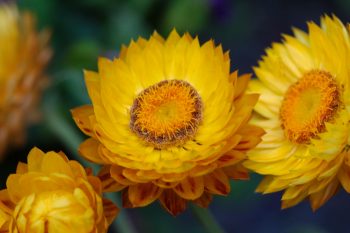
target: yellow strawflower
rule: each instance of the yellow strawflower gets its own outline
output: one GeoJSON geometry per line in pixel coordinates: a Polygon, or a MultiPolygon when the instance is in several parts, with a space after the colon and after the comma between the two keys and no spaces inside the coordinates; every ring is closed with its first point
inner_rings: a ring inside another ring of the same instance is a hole
{"type": "Polygon", "coordinates": [[[48,47],[49,32],[45,31],[37,33],[35,29],[35,23],[33,17],[28,13],[21,14],[14,5],[10,5],[3,3],[0,6],[0,160],[9,145],[19,145],[23,143],[25,138],[25,131],[27,124],[35,121],[38,117],[36,107],[40,99],[41,93],[47,81],[43,74],[43,70],[47,64],[52,52],[48,47]]]}
{"type": "Polygon", "coordinates": [[[321,27],[312,22],[308,23],[309,33],[293,28],[294,36],[284,35],[283,43],[273,43],[271,48],[266,49],[266,54],[254,69],[258,79],[251,82],[248,87],[251,93],[260,93],[261,97],[254,109],[256,114],[253,120],[254,124],[264,128],[266,132],[261,143],[254,150],[249,153],[249,160],[244,164],[250,169],[266,176],[258,187],[257,192],[269,193],[283,190],[282,203],[282,208],[294,206],[306,198],[309,199],[313,210],[317,209],[336,193],[340,186],[350,193],[349,132],[349,125],[350,97],[349,93],[350,73],[350,42],[349,29],[345,27],[337,17],[323,16],[321,20],[321,27]]]}
{"type": "Polygon", "coordinates": [[[237,76],[237,72],[230,73],[230,61],[228,53],[224,53],[221,46],[216,46],[212,40],[200,45],[198,38],[192,38],[188,33],[180,37],[174,29],[166,40],[155,32],[148,40],[140,38],[136,41],[132,41],[128,47],[123,46],[119,57],[112,60],[105,58],[98,58],[98,72],[85,71],[85,80],[92,103],[72,110],[73,117],[80,129],[90,138],[81,144],[79,151],[88,160],[105,165],[100,175],[106,190],[113,191],[123,190],[123,207],[138,207],[145,206],[158,199],[166,210],[175,216],[186,208],[187,201],[192,201],[205,208],[211,201],[212,195],[227,195],[230,191],[229,179],[247,179],[247,170],[240,164],[246,157],[246,152],[258,143],[263,132],[260,128],[252,126],[247,123],[250,118],[252,109],[258,98],[256,94],[248,95],[244,94],[250,75],[237,76]]]}
{"type": "Polygon", "coordinates": [[[18,164],[16,173],[9,176],[7,180],[6,189],[0,191],[0,232],[19,233],[66,233],[70,232],[79,233],[106,233],[109,225],[113,220],[118,211],[117,207],[109,200],[102,198],[102,185],[100,180],[92,175],[90,170],[86,170],[76,161],[70,160],[62,153],[49,152],[45,154],[37,148],[33,148],[28,155],[28,164],[22,163],[18,164]]]}

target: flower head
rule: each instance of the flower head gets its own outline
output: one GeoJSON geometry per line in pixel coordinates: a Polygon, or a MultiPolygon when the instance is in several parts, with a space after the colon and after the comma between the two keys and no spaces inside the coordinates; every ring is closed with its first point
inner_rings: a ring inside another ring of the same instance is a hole
{"type": "Polygon", "coordinates": [[[166,210],[175,215],[185,210],[187,201],[192,201],[202,206],[207,206],[210,202],[213,194],[226,195],[230,192],[229,178],[247,179],[247,172],[241,164],[247,151],[258,143],[263,132],[260,128],[247,124],[258,95],[248,95],[244,94],[250,75],[237,76],[237,72],[230,73],[230,62],[228,54],[223,52],[221,46],[215,46],[212,39],[201,46],[198,40],[185,33],[181,38],[174,29],[166,40],[156,33],[148,40],[141,38],[121,50],[120,57],[113,60],[100,58],[98,62],[99,72],[85,71],[85,79],[89,94],[92,101],[92,106],[83,106],[72,110],[73,117],[80,129],[90,137],[80,145],[80,153],[89,160],[104,165],[100,175],[106,190],[115,191],[123,189],[123,206],[128,207],[136,207],[145,206],[158,199],[166,210]]]}
{"type": "Polygon", "coordinates": [[[102,188],[101,182],[98,178],[91,175],[91,171],[85,169],[76,161],[70,160],[62,153],[49,152],[45,154],[37,148],[33,148],[28,156],[28,164],[22,163],[18,164],[16,173],[9,176],[7,180],[7,189],[0,190],[0,232],[20,233],[29,232],[37,233],[41,232],[56,233],[66,232],[89,233],[103,233],[107,232],[108,225],[112,222],[118,210],[111,201],[101,198],[102,188]]]}
{"type": "Polygon", "coordinates": [[[348,64],[350,53],[350,39],[349,30],[335,17],[323,16],[321,20],[321,27],[312,22],[308,23],[309,33],[293,28],[294,36],[285,35],[283,43],[274,43],[271,48],[267,49],[266,54],[255,69],[258,80],[253,80],[247,88],[253,93],[260,93],[261,97],[254,109],[257,113],[253,120],[254,124],[263,127],[266,131],[262,142],[252,151],[248,154],[249,160],[244,164],[249,168],[266,176],[256,191],[268,193],[284,190],[281,207],[286,208],[297,204],[307,197],[310,201],[312,208],[316,210],[335,194],[341,184],[350,193],[349,133],[350,107],[349,85],[350,81],[350,68],[348,64]]]}
{"type": "Polygon", "coordinates": [[[35,109],[46,81],[46,79],[42,73],[51,55],[51,51],[48,47],[49,32],[45,31],[39,34],[35,30],[33,17],[28,13],[20,14],[14,5],[0,4],[0,159],[8,145],[18,145],[23,143],[25,135],[25,128],[27,124],[36,120],[37,116],[35,109]]]}

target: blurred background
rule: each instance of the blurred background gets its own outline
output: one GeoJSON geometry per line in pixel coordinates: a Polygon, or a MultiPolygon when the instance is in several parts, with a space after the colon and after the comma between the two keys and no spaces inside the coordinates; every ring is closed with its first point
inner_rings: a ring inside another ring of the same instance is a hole
{"type": "MultiPolygon", "coordinates": [[[[232,70],[239,69],[240,73],[252,72],[252,68],[264,53],[265,48],[273,42],[280,41],[282,33],[290,34],[292,26],[306,30],[306,21],[318,21],[321,15],[334,13],[345,23],[350,21],[350,0],[318,1],[314,0],[304,1],[294,0],[290,1],[200,0],[124,0],[22,0],[17,2],[21,10],[30,10],[36,15],[39,29],[48,28],[52,31],[51,44],[54,50],[54,56],[48,69],[51,83],[45,94],[41,107],[43,114],[41,123],[31,126],[28,130],[28,139],[25,147],[9,150],[5,159],[0,164],[0,184],[3,189],[8,174],[15,172],[17,161],[25,161],[27,153],[34,145],[44,150],[62,150],[68,154],[75,154],[77,146],[84,137],[75,126],[69,112],[71,108],[89,102],[83,79],[82,69],[97,70],[97,56],[107,56],[112,57],[118,54],[120,46],[139,36],[148,37],[155,30],[165,37],[175,27],[180,33],[188,31],[193,35],[199,35],[201,42],[212,38],[226,50],[230,50],[232,70]]],[[[349,219],[347,212],[350,208],[350,197],[342,190],[314,214],[306,201],[296,207],[286,210],[280,210],[280,194],[265,195],[255,194],[254,190],[261,178],[254,174],[248,182],[232,182],[232,190],[229,197],[216,197],[210,206],[210,210],[226,232],[241,233],[338,233],[349,232],[349,219]]],[[[124,210],[131,222],[135,232],[146,233],[205,232],[203,227],[189,209],[181,215],[175,218],[167,214],[157,202],[152,205],[141,209],[124,210]]],[[[123,221],[123,217],[116,220],[123,221]]]]}

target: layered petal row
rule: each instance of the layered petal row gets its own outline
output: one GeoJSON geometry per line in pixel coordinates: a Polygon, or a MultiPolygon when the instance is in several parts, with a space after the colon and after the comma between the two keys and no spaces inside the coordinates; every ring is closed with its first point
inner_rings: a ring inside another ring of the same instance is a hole
{"type": "Polygon", "coordinates": [[[102,197],[102,183],[97,177],[93,176],[91,170],[85,169],[76,161],[70,160],[62,153],[48,152],[46,154],[37,148],[33,148],[28,155],[28,163],[18,163],[16,174],[11,174],[8,178],[6,184],[7,188],[0,191],[0,232],[21,233],[27,232],[36,233],[44,232],[51,233],[78,232],[76,233],[106,233],[109,226],[118,212],[118,208],[110,201],[102,197]]]}
{"type": "Polygon", "coordinates": [[[79,107],[72,110],[73,118],[78,126],[89,138],[81,144],[79,150],[81,155],[90,161],[104,166],[100,173],[104,189],[111,191],[123,191],[123,206],[128,207],[139,207],[147,205],[158,199],[166,210],[175,215],[183,211],[188,201],[192,201],[204,207],[210,203],[212,195],[227,195],[230,191],[229,179],[248,179],[248,172],[241,164],[246,158],[246,152],[259,143],[263,130],[248,123],[253,108],[259,95],[244,93],[251,75],[238,76],[237,72],[230,73],[230,61],[228,53],[223,51],[221,46],[216,46],[212,40],[200,45],[198,38],[193,38],[188,34],[180,36],[174,29],[166,40],[155,32],[148,40],[141,38],[131,42],[128,47],[123,46],[119,57],[112,60],[105,58],[98,58],[98,72],[85,71],[85,81],[92,104],[79,107]]]}

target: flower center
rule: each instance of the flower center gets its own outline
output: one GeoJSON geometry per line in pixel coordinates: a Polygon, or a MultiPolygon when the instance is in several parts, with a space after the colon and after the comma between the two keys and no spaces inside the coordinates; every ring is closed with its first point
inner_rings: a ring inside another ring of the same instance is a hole
{"type": "Polygon", "coordinates": [[[313,70],[307,73],[294,84],[290,86],[285,95],[280,111],[280,116],[282,123],[282,128],[284,129],[286,137],[292,142],[297,143],[309,143],[311,138],[315,138],[319,132],[325,132],[325,123],[332,120],[340,105],[340,92],[336,81],[329,72],[318,70],[313,70]]]}
{"type": "Polygon", "coordinates": [[[135,99],[132,106],[131,111],[130,129],[137,135],[145,141],[158,149],[162,149],[171,146],[176,146],[184,144],[188,140],[193,138],[202,119],[202,103],[201,98],[195,89],[188,83],[182,80],[164,80],[143,90],[135,99]]]}

